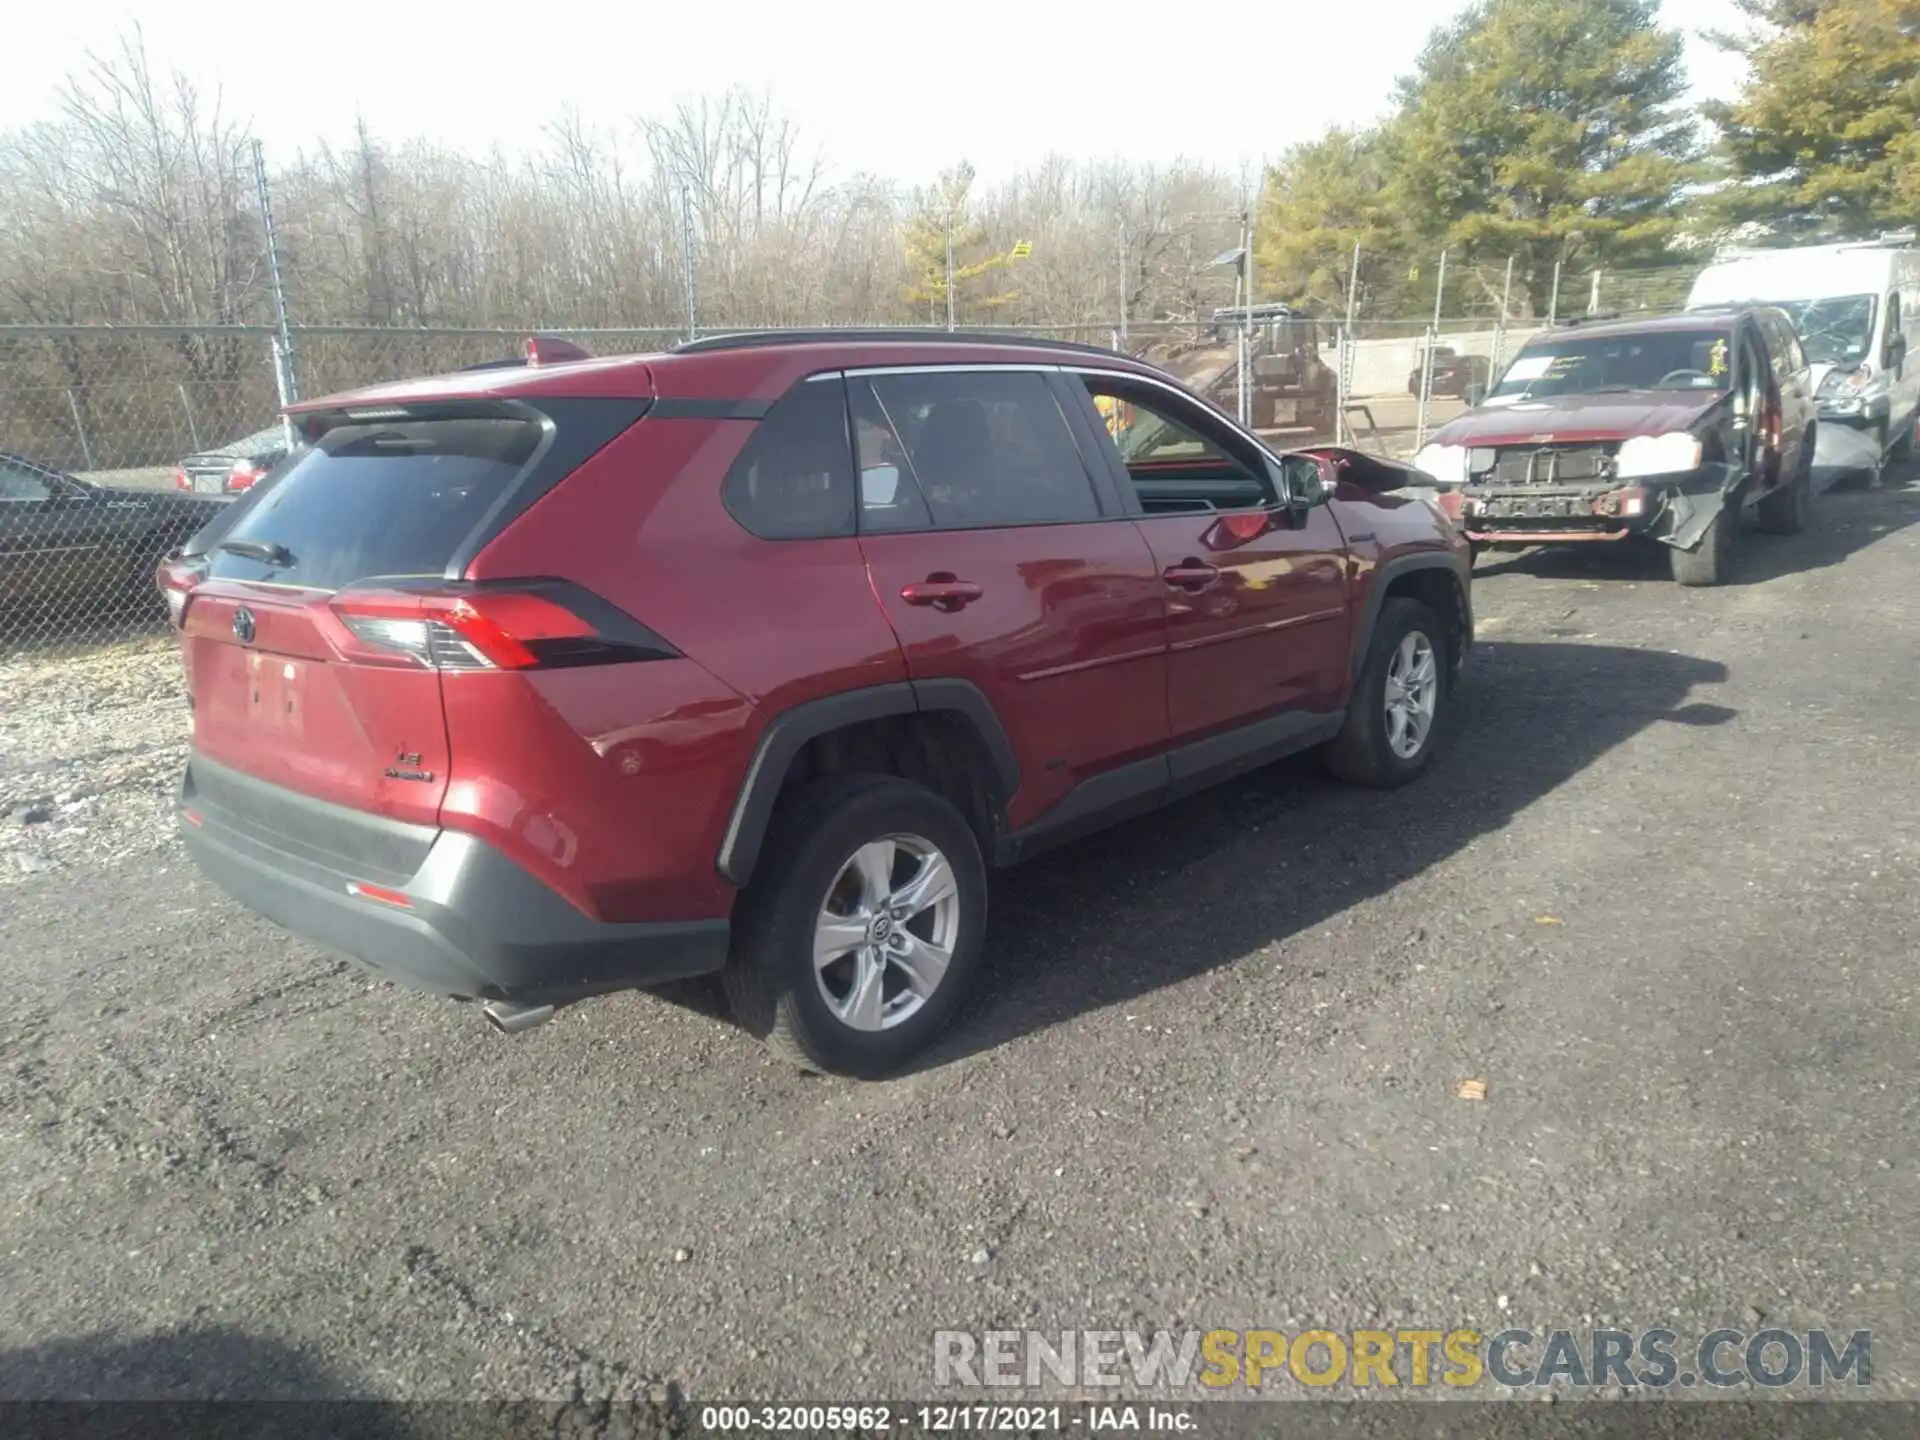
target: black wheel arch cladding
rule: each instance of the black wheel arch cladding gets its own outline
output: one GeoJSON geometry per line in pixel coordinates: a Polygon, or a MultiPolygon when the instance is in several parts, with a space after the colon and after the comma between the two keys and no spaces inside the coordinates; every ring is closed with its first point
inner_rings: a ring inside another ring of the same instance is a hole
{"type": "Polygon", "coordinates": [[[737,795],[715,864],[722,877],[742,888],[752,879],[775,807],[796,758],[809,742],[838,730],[871,721],[920,714],[950,716],[967,725],[983,747],[991,766],[998,803],[1002,805],[1017,791],[1021,777],[1016,753],[986,694],[968,680],[947,678],[899,682],[837,693],[800,704],[774,717],[762,734],[737,795]]]}

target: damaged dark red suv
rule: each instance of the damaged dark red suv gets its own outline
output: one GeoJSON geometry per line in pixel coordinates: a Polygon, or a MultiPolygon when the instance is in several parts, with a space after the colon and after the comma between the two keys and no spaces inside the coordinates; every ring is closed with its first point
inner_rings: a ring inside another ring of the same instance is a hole
{"type": "Polygon", "coordinates": [[[1751,512],[1761,529],[1790,534],[1803,528],[1813,488],[1816,409],[1807,361],[1787,315],[1775,308],[1752,307],[1627,320],[1582,321],[1554,328],[1526,343],[1488,394],[1470,393],[1477,407],[1438,430],[1415,462],[1445,486],[1444,503],[1478,547],[1652,539],[1667,546],[1674,577],[1683,585],[1715,585],[1729,577],[1743,514],[1751,512]]]}
{"type": "Polygon", "coordinates": [[[298,406],[307,453],[217,519],[161,572],[185,652],[195,734],[180,807],[186,841],[204,871],[257,912],[415,988],[480,1001],[501,1029],[523,1029],[594,993],[720,971],[741,1023],[808,1066],[864,1075],[895,1068],[948,1023],[982,959],[988,870],[1311,745],[1354,781],[1394,786],[1428,764],[1472,633],[1466,541],[1428,501],[1394,492],[1409,474],[1344,451],[1279,455],[1152,368],[1092,347],[918,333],[792,333],[708,338],[663,355],[532,363],[396,384],[298,406]]]}

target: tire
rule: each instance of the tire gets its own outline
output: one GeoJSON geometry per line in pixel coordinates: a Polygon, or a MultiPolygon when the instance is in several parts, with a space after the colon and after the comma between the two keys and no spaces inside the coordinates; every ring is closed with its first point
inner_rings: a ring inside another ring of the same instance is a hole
{"type": "Polygon", "coordinates": [[[1887,457],[1890,461],[1904,462],[1913,457],[1916,449],[1916,443],[1920,441],[1920,413],[1916,413],[1915,417],[1903,427],[1900,435],[1888,450],[1887,457]]]}
{"type": "Polygon", "coordinates": [[[737,1023],[801,1069],[872,1079],[897,1069],[946,1029],[966,996],[980,964],[987,913],[987,871],[974,830],[951,803],[920,785],[885,775],[836,775],[811,783],[782,801],[762,851],[760,866],[737,908],[733,950],[721,978],[737,1023]],[[889,884],[896,900],[926,869],[929,855],[945,860],[952,896],[903,919],[876,912],[872,874],[856,858],[882,844],[892,845],[889,884]],[[889,958],[875,966],[873,942],[840,947],[823,967],[814,963],[822,917],[830,912],[851,919],[871,912],[865,929],[889,958]],[[932,958],[943,947],[949,956],[936,982],[921,991],[911,984],[908,957],[932,958]]]}
{"type": "Polygon", "coordinates": [[[1326,751],[1327,767],[1342,780],[1375,788],[1394,788],[1415,779],[1428,766],[1447,717],[1450,695],[1449,632],[1429,606],[1408,597],[1390,597],[1383,604],[1350,699],[1343,727],[1326,751]],[[1407,722],[1404,707],[1399,724],[1389,712],[1389,674],[1412,665],[1419,674],[1419,653],[1423,649],[1431,674],[1425,701],[1427,724],[1410,750],[1405,744],[1407,722]],[[1411,640],[1413,654],[1403,653],[1411,640]]]}
{"type": "Polygon", "coordinates": [[[1669,555],[1674,581],[1685,587],[1710,587],[1725,583],[1731,576],[1735,536],[1738,526],[1738,498],[1729,496],[1693,551],[1670,547],[1669,555]]]}
{"type": "Polygon", "coordinates": [[[1757,508],[1757,526],[1766,533],[1789,535],[1800,533],[1806,526],[1811,495],[1813,451],[1810,445],[1804,446],[1796,473],[1789,484],[1761,498],[1757,508]]]}

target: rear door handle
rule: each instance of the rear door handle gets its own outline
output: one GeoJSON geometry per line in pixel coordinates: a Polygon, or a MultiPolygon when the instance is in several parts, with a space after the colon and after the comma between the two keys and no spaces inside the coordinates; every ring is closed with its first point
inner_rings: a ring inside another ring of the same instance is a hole
{"type": "Polygon", "coordinates": [[[1192,592],[1201,590],[1215,583],[1220,575],[1219,568],[1191,558],[1163,570],[1163,580],[1170,586],[1192,592]]]}
{"type": "Polygon", "coordinates": [[[908,605],[929,606],[946,613],[952,613],[981,598],[984,592],[980,584],[960,579],[948,572],[935,572],[922,582],[912,582],[901,587],[901,597],[908,605]]]}

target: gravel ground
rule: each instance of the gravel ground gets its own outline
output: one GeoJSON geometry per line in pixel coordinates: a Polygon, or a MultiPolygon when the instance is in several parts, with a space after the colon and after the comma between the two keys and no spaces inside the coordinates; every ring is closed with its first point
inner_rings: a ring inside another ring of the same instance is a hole
{"type": "Polygon", "coordinates": [[[99,649],[80,656],[49,659],[26,653],[0,662],[0,888],[57,869],[86,870],[174,850],[172,811],[187,743],[187,712],[177,652],[171,640],[164,638],[99,649]]]}
{"type": "Polygon", "coordinates": [[[987,990],[950,1043],[911,1076],[871,1086],[797,1076],[716,1017],[710,987],[606,999],[510,1040],[466,1008],[396,991],[271,929],[201,884],[165,832],[183,717],[168,660],[150,653],[0,667],[5,856],[0,958],[0,1394],[500,1396],[870,1399],[929,1395],[935,1329],[1429,1325],[1871,1328],[1876,1396],[1920,1394],[1920,1055],[1916,1054],[1920,781],[1914,586],[1920,571],[1920,485],[1826,496],[1804,537],[1752,537],[1742,583],[1709,592],[1672,587],[1659,556],[1543,554],[1484,562],[1475,588],[1484,630],[1447,755],[1417,787],[1391,795],[1351,792],[1291,763],[1016,872],[998,893],[987,990]],[[1484,1102],[1455,1098],[1467,1077],[1486,1079],[1484,1102]]]}

